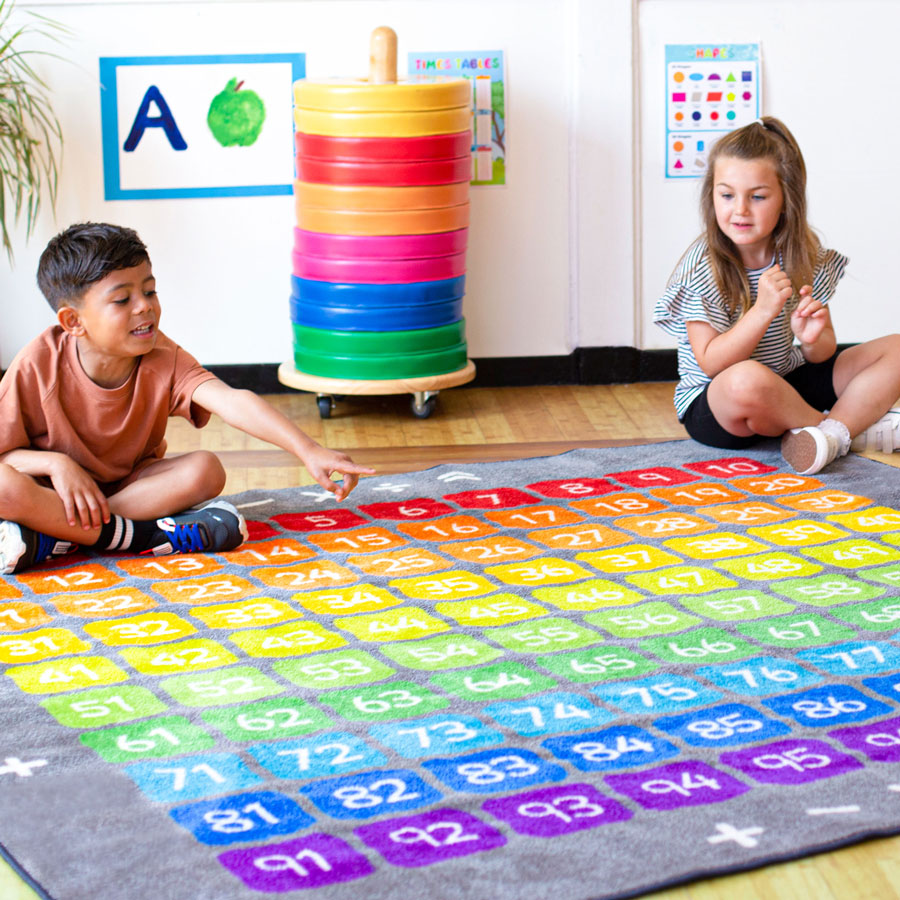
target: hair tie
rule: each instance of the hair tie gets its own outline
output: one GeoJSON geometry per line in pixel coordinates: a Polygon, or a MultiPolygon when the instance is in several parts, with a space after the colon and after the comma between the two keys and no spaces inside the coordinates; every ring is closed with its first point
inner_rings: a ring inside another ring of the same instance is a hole
{"type": "Polygon", "coordinates": [[[766,124],[761,117],[760,117],[755,120],[756,124],[760,124],[763,128],[767,128],[766,124]]]}

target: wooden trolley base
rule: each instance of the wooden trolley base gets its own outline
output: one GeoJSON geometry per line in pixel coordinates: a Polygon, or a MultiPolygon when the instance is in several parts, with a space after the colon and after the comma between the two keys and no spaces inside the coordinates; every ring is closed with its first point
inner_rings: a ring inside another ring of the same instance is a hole
{"type": "Polygon", "coordinates": [[[427,418],[433,412],[439,390],[464,384],[475,378],[475,365],[470,359],[464,368],[448,373],[432,376],[378,380],[358,380],[333,378],[308,374],[297,370],[292,363],[286,362],[280,365],[277,373],[279,382],[294,389],[316,393],[320,417],[324,419],[330,417],[336,398],[349,395],[380,395],[408,393],[412,395],[411,408],[416,418],[427,418]]]}

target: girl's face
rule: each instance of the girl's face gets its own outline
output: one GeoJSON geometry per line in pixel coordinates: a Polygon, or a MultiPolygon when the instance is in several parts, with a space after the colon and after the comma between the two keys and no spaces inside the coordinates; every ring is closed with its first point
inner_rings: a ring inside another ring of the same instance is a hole
{"type": "Polygon", "coordinates": [[[771,236],[779,220],[784,204],[783,194],[774,164],[768,157],[749,160],[725,156],[715,161],[713,195],[715,212],[718,228],[735,243],[746,268],[760,268],[770,261],[774,247],[771,236]]]}

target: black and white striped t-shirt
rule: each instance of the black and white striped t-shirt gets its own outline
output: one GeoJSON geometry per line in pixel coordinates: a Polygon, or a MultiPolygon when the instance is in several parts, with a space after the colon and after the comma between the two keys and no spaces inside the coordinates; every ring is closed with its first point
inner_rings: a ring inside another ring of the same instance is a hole
{"type": "MultiPolygon", "coordinates": [[[[653,321],[667,333],[677,338],[678,372],[680,379],[675,391],[674,402],[679,419],[683,418],[688,408],[712,379],[702,371],[693,353],[687,333],[686,323],[690,321],[704,321],[721,333],[732,327],[740,317],[740,309],[730,312],[716,285],[705,242],[700,240],[690,249],[676,271],[668,288],[655,306],[653,321]]],[[[790,328],[790,314],[794,304],[789,303],[772,322],[751,356],[782,376],[803,364],[804,358],[790,328]]],[[[813,298],[827,305],[844,273],[848,259],[834,250],[820,249],[813,278],[813,298]]],[[[774,259],[763,268],[747,271],[752,301],[755,302],[759,277],[774,263],[774,259]]]]}

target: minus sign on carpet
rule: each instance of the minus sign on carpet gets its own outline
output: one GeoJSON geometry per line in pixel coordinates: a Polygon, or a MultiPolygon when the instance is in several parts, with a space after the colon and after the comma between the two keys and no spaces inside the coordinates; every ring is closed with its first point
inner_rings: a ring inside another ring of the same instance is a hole
{"type": "Polygon", "coordinates": [[[273,498],[269,498],[261,500],[236,505],[236,508],[243,509],[252,507],[257,506],[270,504],[274,502],[273,498]]]}
{"type": "Polygon", "coordinates": [[[860,807],[857,805],[844,806],[827,808],[811,808],[806,810],[807,815],[813,816],[817,815],[844,814],[855,813],[860,811],[860,807]]]}

